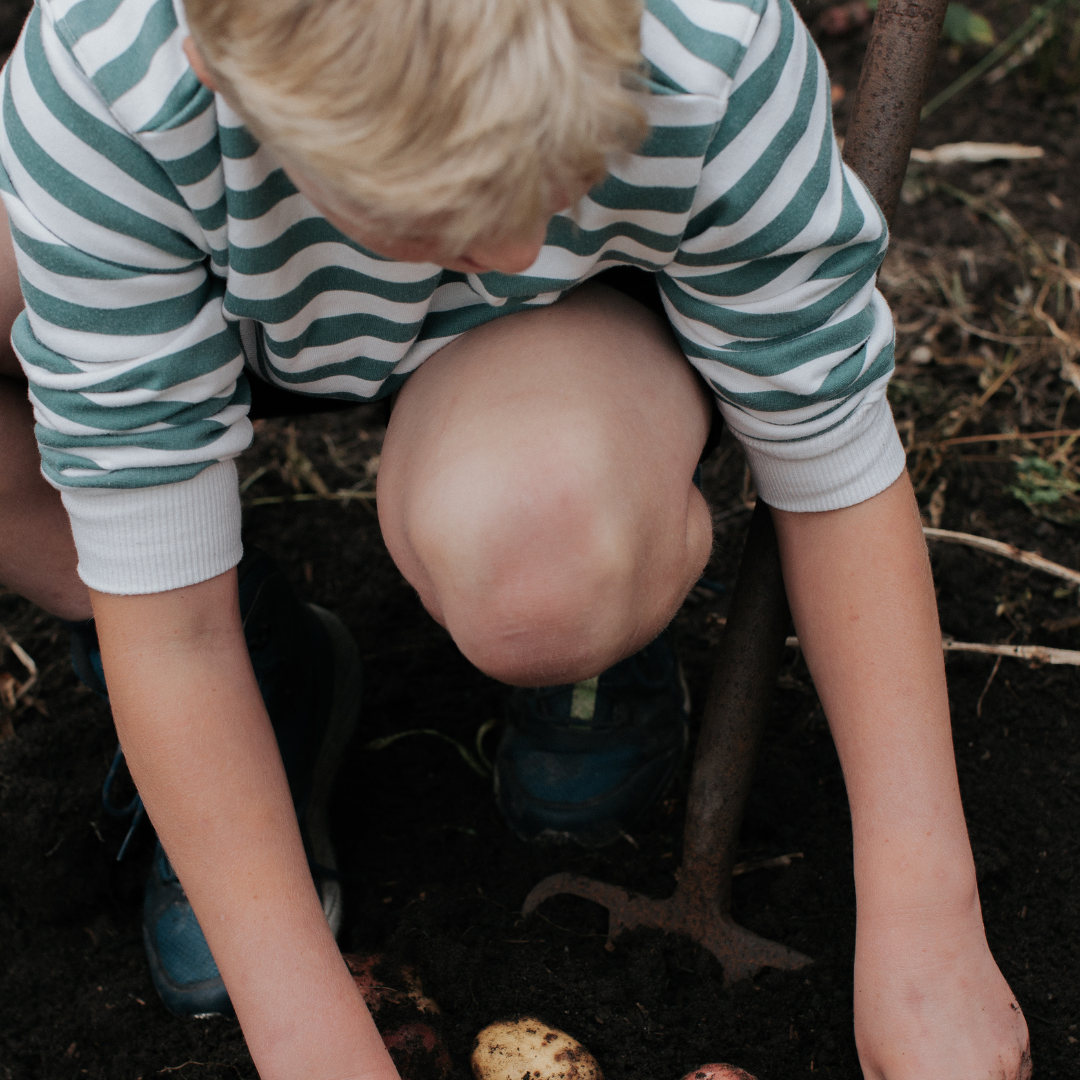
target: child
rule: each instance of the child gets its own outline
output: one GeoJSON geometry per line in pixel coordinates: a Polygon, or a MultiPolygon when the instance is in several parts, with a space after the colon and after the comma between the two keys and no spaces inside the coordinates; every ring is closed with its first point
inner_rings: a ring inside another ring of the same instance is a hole
{"type": "Polygon", "coordinates": [[[1029,1076],[1026,1024],[986,945],[955,773],[934,594],[914,500],[883,392],[891,367],[891,318],[873,282],[886,242],[881,214],[836,153],[824,65],[786,0],[580,0],[188,0],[64,0],[41,0],[5,73],[0,176],[27,305],[12,338],[29,383],[46,485],[31,469],[28,411],[10,380],[4,389],[5,509],[0,566],[5,582],[68,620],[95,618],[109,699],[129,765],[163,845],[147,890],[149,958],[185,993],[184,963],[223,981],[263,1078],[396,1076],[339,955],[311,876],[289,788],[308,834],[310,789],[326,786],[328,752],[353,722],[351,644],[334,618],[294,605],[259,558],[242,565],[234,457],[250,442],[249,386],[361,401],[397,394],[380,463],[378,512],[395,563],[472,662],[516,689],[499,758],[499,805],[521,835],[563,834],[598,843],[663,786],[686,741],[677,667],[661,633],[708,560],[712,527],[692,475],[709,436],[712,396],[747,452],[759,493],[774,510],[793,616],[842,760],[852,808],[858,902],[855,1032],[866,1077],[906,1080],[1029,1076]],[[308,652],[296,668],[333,686],[315,716],[299,716],[285,703],[276,634],[308,652]],[[590,277],[620,264],[655,274],[667,320],[590,277]],[[205,935],[217,967],[184,950],[205,935]]]}

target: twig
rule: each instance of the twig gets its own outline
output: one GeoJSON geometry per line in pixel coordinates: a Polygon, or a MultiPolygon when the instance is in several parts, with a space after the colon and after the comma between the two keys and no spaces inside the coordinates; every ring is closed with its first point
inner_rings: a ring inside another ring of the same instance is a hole
{"type": "Polygon", "coordinates": [[[987,217],[1000,229],[1011,242],[1017,245],[1026,244],[1037,257],[1037,261],[1046,264],[1046,256],[1017,219],[1007,208],[994,200],[973,194],[948,183],[936,182],[937,189],[956,198],[977,213],[981,213],[987,217]]]}
{"type": "Polygon", "coordinates": [[[491,718],[480,725],[476,732],[475,741],[476,757],[487,768],[489,775],[493,770],[493,763],[488,757],[484,749],[483,743],[486,736],[500,721],[496,718],[491,718]]]}
{"type": "Polygon", "coordinates": [[[1027,20],[980,61],[924,106],[919,119],[925,119],[952,97],[993,67],[1003,58],[1009,55],[1063,0],[1050,0],[1047,4],[1035,8],[1027,20]]]}
{"type": "Polygon", "coordinates": [[[1020,365],[1018,359],[1008,364],[1005,368],[974,403],[975,409],[981,409],[1016,372],[1020,365]]]}
{"type": "MultiPolygon", "coordinates": [[[[1053,562],[1033,552],[1024,551],[1014,545],[975,535],[928,527],[923,527],[923,533],[929,539],[970,547],[1003,557],[1068,581],[1080,586],[1080,572],[1053,562]]],[[[1001,655],[1013,655],[1011,652],[1001,655]]]]}
{"type": "Polygon", "coordinates": [[[1063,437],[1069,438],[1080,437],[1080,429],[1058,429],[1038,432],[1022,432],[964,436],[945,439],[938,442],[917,443],[909,447],[909,451],[929,449],[939,449],[952,446],[990,442],[1035,441],[1063,437]]]}
{"type": "Polygon", "coordinates": [[[452,737],[435,729],[413,729],[378,738],[365,745],[364,749],[378,751],[383,749],[403,738],[419,735],[434,737],[455,747],[464,762],[481,777],[485,778],[490,775],[491,769],[473,755],[468,748],[452,737]]]}
{"type": "Polygon", "coordinates": [[[952,321],[962,330],[979,339],[987,340],[1016,347],[1038,343],[1045,339],[1040,335],[1017,336],[1006,335],[987,330],[968,322],[955,312],[950,310],[943,314],[952,321]]]}
{"type": "MultiPolygon", "coordinates": [[[[1022,659],[1054,665],[1080,666],[1080,651],[1068,650],[1036,645],[1006,645],[958,642],[946,637],[942,639],[942,649],[946,652],[964,652],[1022,659]]],[[[788,636],[785,641],[785,646],[789,648],[802,648],[798,636],[788,636]]],[[[721,617],[714,620],[720,625],[726,625],[726,618],[721,617]]]]}
{"type": "Polygon", "coordinates": [[[986,82],[990,85],[994,85],[1002,80],[1013,70],[1026,62],[1049,40],[1054,36],[1055,28],[1052,23],[1046,23],[1034,33],[1009,57],[998,67],[991,71],[986,77],[986,82]]]}
{"type": "MultiPolygon", "coordinates": [[[[1068,650],[1036,645],[1006,645],[958,642],[948,638],[943,638],[942,647],[945,652],[963,652],[1016,658],[1054,665],[1080,666],[1080,651],[1068,650]]],[[[787,647],[800,648],[799,638],[790,635],[785,642],[787,647]]]]}
{"type": "Polygon", "coordinates": [[[240,493],[243,494],[264,475],[269,471],[270,466],[264,465],[256,469],[250,474],[240,483],[239,488],[240,493]]]}
{"type": "Polygon", "coordinates": [[[376,497],[376,492],[342,490],[344,491],[321,493],[301,493],[289,495],[260,497],[247,501],[246,506],[250,507],[297,502],[320,501],[336,501],[347,502],[353,500],[374,501],[376,497]]]}
{"type": "Polygon", "coordinates": [[[166,1067],[158,1071],[158,1075],[179,1071],[190,1065],[199,1066],[205,1068],[231,1068],[239,1077],[240,1073],[236,1066],[228,1063],[210,1062],[201,1062],[190,1060],[176,1066],[166,1067]]]}
{"type": "Polygon", "coordinates": [[[984,163],[999,160],[1031,160],[1043,158],[1045,154],[1043,147],[1017,144],[966,142],[942,144],[930,150],[912,149],[910,156],[912,161],[921,164],[984,163]]]}
{"type": "Polygon", "coordinates": [[[1043,311],[1043,305],[1053,283],[1048,281],[1043,286],[1035,303],[1032,308],[1032,313],[1047,326],[1053,336],[1073,349],[1080,347],[1080,341],[1063,331],[1055,320],[1047,313],[1043,311]]]}
{"type": "Polygon", "coordinates": [[[732,870],[732,875],[737,876],[763,869],[786,867],[791,865],[792,860],[804,858],[803,852],[795,852],[775,857],[754,859],[735,864],[732,870]]]}
{"type": "Polygon", "coordinates": [[[1062,631],[1080,626],[1080,614],[1076,614],[1057,619],[1052,619],[1045,620],[1041,624],[1043,628],[1052,633],[1057,633],[1062,631]]]}
{"type": "Polygon", "coordinates": [[[977,718],[981,718],[983,701],[990,687],[993,682],[1000,667],[1003,657],[998,655],[992,670],[977,701],[976,714],[977,718]]]}
{"type": "Polygon", "coordinates": [[[942,648],[946,651],[965,652],[1021,659],[1054,665],[1080,666],[1080,651],[1060,649],[1035,645],[996,645],[976,643],[964,643],[943,639],[942,648]]]}
{"type": "Polygon", "coordinates": [[[28,678],[13,691],[13,702],[25,695],[35,684],[38,678],[38,669],[34,661],[4,627],[0,625],[0,645],[9,647],[28,673],[28,678]]]}
{"type": "Polygon", "coordinates": [[[1080,432],[1076,432],[1069,435],[1065,440],[1050,456],[1047,461],[1052,464],[1059,462],[1066,463],[1068,460],[1069,453],[1078,438],[1080,438],[1080,432]]]}
{"type": "Polygon", "coordinates": [[[319,495],[327,496],[331,495],[329,487],[318,472],[310,458],[298,447],[297,432],[294,424],[290,423],[287,431],[288,439],[286,447],[286,464],[283,472],[297,490],[304,484],[319,495]]]}

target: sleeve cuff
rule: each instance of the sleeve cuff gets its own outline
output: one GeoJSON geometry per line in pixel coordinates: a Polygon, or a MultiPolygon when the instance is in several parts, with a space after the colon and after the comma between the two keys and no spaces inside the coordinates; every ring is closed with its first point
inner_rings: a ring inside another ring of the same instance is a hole
{"type": "Polygon", "coordinates": [[[212,579],[235,566],[242,556],[240,500],[235,463],[230,460],[211,465],[190,479],[167,485],[133,489],[80,488],[62,490],[62,500],[68,513],[79,558],[78,575],[91,588],[104,593],[126,595],[164,592],[212,579]]]}
{"type": "Polygon", "coordinates": [[[886,399],[883,395],[857,411],[836,428],[814,438],[787,443],[758,441],[740,435],[758,492],[767,504],[778,509],[800,512],[828,511],[863,502],[889,487],[906,468],[906,456],[886,399]]]}

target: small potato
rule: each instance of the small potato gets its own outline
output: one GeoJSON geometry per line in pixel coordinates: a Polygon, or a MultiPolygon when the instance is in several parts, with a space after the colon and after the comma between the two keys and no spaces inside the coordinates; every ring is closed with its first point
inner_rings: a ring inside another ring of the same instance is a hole
{"type": "Polygon", "coordinates": [[[687,1074],[682,1080],[756,1080],[753,1076],[741,1068],[721,1063],[712,1063],[701,1066],[687,1074]]]}
{"type": "Polygon", "coordinates": [[[437,1030],[439,1007],[433,1000],[425,995],[418,976],[412,968],[398,964],[380,954],[363,955],[347,954],[343,957],[367,1005],[402,1080],[446,1080],[452,1070],[452,1063],[446,1047],[437,1030]]]}
{"type": "Polygon", "coordinates": [[[382,954],[344,954],[343,958],[372,1015],[376,1015],[384,1004],[401,1005],[411,1001],[417,1010],[424,1013],[439,1014],[441,1010],[433,999],[425,995],[419,977],[414,969],[408,966],[390,964],[382,954]]]}
{"type": "Polygon", "coordinates": [[[428,1023],[418,1022],[404,1025],[389,1031],[381,1032],[383,1041],[402,1080],[446,1080],[452,1069],[452,1063],[447,1049],[433,1028],[428,1023]]]}
{"type": "Polygon", "coordinates": [[[476,1038],[471,1057],[472,1072],[476,1080],[603,1080],[601,1070],[592,1055],[576,1040],[566,1033],[532,1017],[521,1017],[492,1024],[482,1030],[476,1038]]]}

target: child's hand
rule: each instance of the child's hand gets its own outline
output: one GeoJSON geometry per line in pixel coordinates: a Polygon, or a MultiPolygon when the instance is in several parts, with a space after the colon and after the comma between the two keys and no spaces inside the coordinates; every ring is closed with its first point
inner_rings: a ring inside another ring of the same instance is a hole
{"type": "Polygon", "coordinates": [[[855,1036],[865,1080],[1028,1080],[1032,1072],[1027,1025],[1015,998],[989,952],[977,903],[969,911],[956,914],[860,913],[857,929],[855,973],[855,1036]]]}

